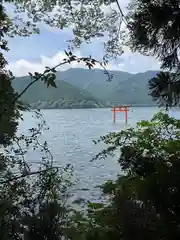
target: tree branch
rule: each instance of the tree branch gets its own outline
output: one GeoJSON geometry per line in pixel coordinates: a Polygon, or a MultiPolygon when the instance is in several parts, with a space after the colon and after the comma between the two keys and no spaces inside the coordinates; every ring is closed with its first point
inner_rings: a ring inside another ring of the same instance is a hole
{"type": "Polygon", "coordinates": [[[121,8],[118,0],[115,0],[116,3],[122,17],[122,19],[126,25],[128,24],[125,16],[123,13],[122,9],[121,8]]]}
{"type": "MultiPolygon", "coordinates": [[[[57,68],[63,65],[68,63],[69,64],[73,62],[84,62],[90,70],[93,68],[96,63],[100,64],[100,65],[104,70],[105,74],[109,75],[108,76],[108,80],[111,80],[112,78],[112,77],[109,73],[105,67],[105,62],[104,64],[90,57],[77,57],[70,52],[69,53],[65,52],[68,58],[63,60],[64,61],[51,68],[46,69],[43,73],[38,75],[39,76],[30,76],[35,79],[27,85],[22,92],[17,95],[12,102],[13,104],[17,102],[22,95],[30,88],[33,84],[41,79],[46,76],[46,74],[53,72],[55,72],[57,68]]],[[[3,181],[0,181],[0,184],[8,183],[8,182],[12,181],[29,176],[43,173],[44,172],[52,169],[55,167],[51,167],[51,168],[39,171],[31,172],[27,172],[19,176],[16,176],[3,181]]],[[[6,111],[6,109],[3,109],[5,110],[1,113],[1,117],[3,117],[3,115],[6,111]]],[[[53,159],[52,155],[49,150],[48,152],[50,153],[51,159],[51,160],[53,159]]],[[[40,145],[38,141],[36,143],[40,145]]],[[[55,168],[57,168],[56,166],[55,168]]]]}
{"type": "Polygon", "coordinates": [[[16,176],[3,181],[0,181],[0,184],[5,184],[10,182],[13,181],[20,179],[25,177],[39,174],[49,171],[53,169],[57,169],[58,171],[58,167],[53,167],[46,169],[32,172],[26,173],[19,176],[16,176]]]}
{"type": "Polygon", "coordinates": [[[87,66],[91,69],[90,66],[90,65],[88,66],[88,64],[96,63],[100,64],[100,65],[104,70],[107,75],[108,75],[108,79],[111,80],[112,78],[109,73],[105,67],[101,62],[91,58],[92,57],[86,58],[88,57],[81,57],[79,58],[73,55],[71,57],[71,54],[69,59],[65,59],[62,63],[60,63],[53,67],[48,69],[49,70],[45,70],[44,73],[40,74],[35,80],[28,84],[25,88],[13,101],[14,104],[28,89],[28,88],[36,82],[40,80],[43,77],[49,72],[51,72],[55,70],[59,67],[68,63],[71,64],[69,63],[76,62],[85,62],[87,66]],[[72,57],[74,58],[71,58],[72,57]]]}

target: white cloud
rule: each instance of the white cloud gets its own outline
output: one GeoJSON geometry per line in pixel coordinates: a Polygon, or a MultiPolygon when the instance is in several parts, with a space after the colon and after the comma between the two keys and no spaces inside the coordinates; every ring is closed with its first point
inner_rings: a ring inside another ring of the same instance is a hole
{"type": "Polygon", "coordinates": [[[123,61],[118,64],[118,69],[123,71],[133,73],[144,72],[150,70],[160,70],[160,62],[158,61],[153,57],[144,56],[139,53],[132,53],[128,48],[124,48],[124,53],[121,57],[121,58],[123,61]]]}
{"type": "MultiPolygon", "coordinates": [[[[107,67],[107,69],[112,70],[116,70],[129,72],[133,73],[142,72],[150,70],[159,70],[160,66],[160,64],[155,59],[151,57],[147,57],[143,56],[138,53],[131,53],[127,48],[125,52],[122,56],[120,60],[115,63],[110,63],[107,67]]],[[[58,51],[54,56],[50,57],[44,56],[40,56],[40,61],[38,62],[34,62],[28,61],[24,59],[21,59],[15,62],[11,62],[9,63],[7,68],[11,70],[15,76],[21,76],[28,75],[29,72],[33,73],[36,72],[42,72],[44,71],[46,66],[51,67],[52,67],[62,62],[65,57],[65,53],[61,51],[58,51]]],[[[74,62],[73,63],[64,65],[59,68],[58,70],[62,71],[66,70],[70,68],[85,68],[84,63],[80,63],[74,62]]],[[[75,55],[79,57],[81,57],[82,56],[80,52],[76,50],[75,55]]],[[[100,68],[100,66],[96,64],[96,68],[100,68]]]]}
{"type": "MultiPolygon", "coordinates": [[[[19,60],[15,62],[10,62],[7,67],[7,69],[11,70],[15,76],[23,76],[28,75],[29,72],[34,73],[34,72],[38,72],[42,73],[45,69],[46,66],[51,67],[53,67],[64,61],[63,60],[67,57],[63,51],[58,51],[54,56],[50,57],[44,56],[45,55],[40,56],[40,61],[38,62],[32,62],[22,59],[19,60]]],[[[79,62],[72,62],[71,64],[67,64],[60,66],[62,67],[57,68],[57,70],[62,71],[64,71],[70,68],[85,68],[85,64],[83,62],[77,63],[79,62]]],[[[79,57],[82,57],[81,53],[78,51],[77,50],[74,54],[79,57]]],[[[98,64],[94,67],[96,68],[100,68],[100,66],[98,64]]]]}
{"type": "MultiPolygon", "coordinates": [[[[42,72],[44,71],[46,66],[51,67],[52,67],[62,62],[65,57],[65,53],[60,51],[61,52],[57,52],[54,56],[50,57],[44,56],[45,55],[40,56],[40,61],[38,62],[32,62],[22,59],[19,60],[15,62],[10,62],[7,67],[7,69],[11,70],[15,76],[22,76],[27,75],[30,71],[31,73],[36,72],[42,72]]],[[[75,67],[78,65],[75,62],[70,65],[68,64],[64,65],[60,68],[57,70],[66,70],[70,67],[75,67]]],[[[74,53],[78,56],[80,56],[80,53],[78,52],[74,53]]],[[[82,67],[80,63],[78,66],[81,67],[82,67]]]]}

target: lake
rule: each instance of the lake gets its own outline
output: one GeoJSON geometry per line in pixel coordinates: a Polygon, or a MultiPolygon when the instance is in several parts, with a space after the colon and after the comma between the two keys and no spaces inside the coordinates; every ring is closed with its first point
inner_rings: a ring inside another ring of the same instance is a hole
{"type": "MultiPolygon", "coordinates": [[[[102,146],[93,144],[92,140],[97,138],[110,132],[119,131],[129,126],[135,126],[137,121],[151,119],[154,114],[160,110],[158,108],[150,107],[138,107],[136,108],[130,108],[128,116],[128,123],[126,126],[124,119],[124,113],[117,113],[117,118],[116,123],[113,123],[113,118],[111,109],[92,109],[52,110],[43,110],[42,112],[49,128],[49,131],[43,133],[41,140],[42,142],[46,140],[51,151],[56,165],[64,165],[68,163],[72,164],[75,171],[75,175],[78,180],[77,189],[82,188],[86,188],[90,189],[88,192],[77,190],[76,195],[77,197],[87,198],[91,200],[99,198],[99,190],[93,188],[97,185],[102,184],[105,180],[114,179],[117,173],[121,171],[116,159],[99,160],[91,162],[91,159],[100,151],[102,146]]],[[[30,128],[36,126],[37,119],[33,118],[31,112],[26,112],[24,115],[24,121],[20,121],[19,132],[24,133],[30,128]]],[[[31,152],[28,156],[28,160],[34,162],[38,162],[40,152],[31,152]]],[[[34,163],[33,167],[37,168],[34,163]]]]}

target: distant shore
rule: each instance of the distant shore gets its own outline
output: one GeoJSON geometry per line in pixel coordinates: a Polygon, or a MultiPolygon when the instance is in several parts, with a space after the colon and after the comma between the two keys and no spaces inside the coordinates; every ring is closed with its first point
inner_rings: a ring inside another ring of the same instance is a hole
{"type": "MultiPolygon", "coordinates": [[[[102,107],[98,106],[98,107],[79,107],[81,106],[77,107],[57,107],[59,108],[55,107],[45,107],[41,108],[37,107],[29,107],[32,109],[43,109],[41,110],[45,109],[43,110],[50,109],[48,110],[53,109],[96,109],[100,108],[99,109],[103,108],[101,109],[106,108],[112,108],[114,106],[122,106],[127,104],[120,104],[118,105],[106,106],[102,107]]],[[[159,107],[156,105],[128,105],[127,103],[128,106],[133,108],[134,107],[159,107]]]]}

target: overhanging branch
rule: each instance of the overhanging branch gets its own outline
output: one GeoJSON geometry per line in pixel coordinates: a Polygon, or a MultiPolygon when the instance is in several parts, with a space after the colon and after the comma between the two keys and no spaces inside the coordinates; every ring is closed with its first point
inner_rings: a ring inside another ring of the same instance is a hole
{"type": "Polygon", "coordinates": [[[10,182],[13,181],[23,178],[34,175],[41,174],[45,172],[49,171],[53,169],[56,169],[58,172],[58,167],[52,167],[47,169],[31,172],[27,173],[26,173],[19,176],[16,176],[3,181],[0,181],[0,184],[5,184],[10,182]]]}

